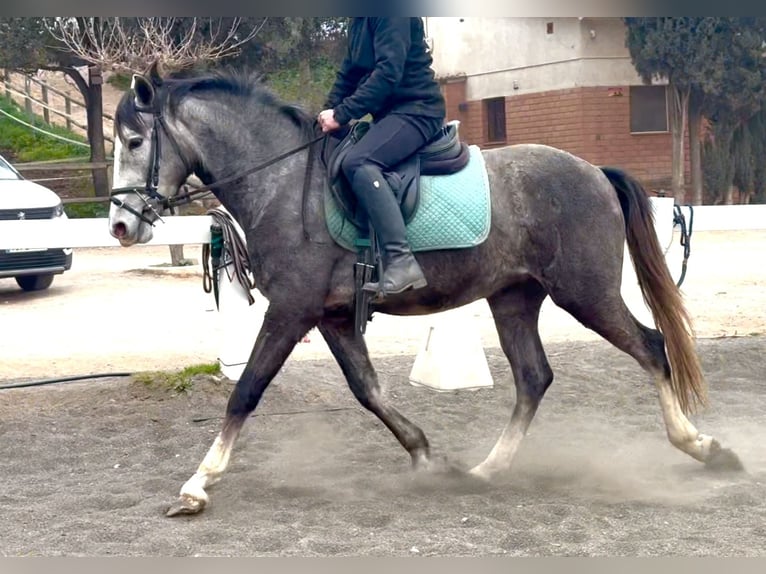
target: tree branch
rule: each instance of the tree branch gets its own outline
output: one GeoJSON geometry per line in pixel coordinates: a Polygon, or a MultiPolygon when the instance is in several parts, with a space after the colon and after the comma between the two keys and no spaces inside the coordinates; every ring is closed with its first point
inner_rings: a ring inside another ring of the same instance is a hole
{"type": "Polygon", "coordinates": [[[255,37],[265,25],[267,18],[243,35],[240,30],[242,18],[233,18],[227,27],[223,18],[209,18],[205,34],[199,18],[180,19],[172,17],[127,18],[119,17],[101,18],[91,17],[79,18],[44,18],[44,24],[52,36],[78,57],[87,62],[99,65],[103,68],[137,73],[142,72],[153,62],[159,62],[165,69],[181,69],[202,61],[212,62],[240,53],[241,47],[255,37]]]}
{"type": "Polygon", "coordinates": [[[82,95],[86,106],[90,105],[90,93],[88,84],[77,69],[66,65],[65,67],[58,68],[71,78],[74,82],[82,95]]]}

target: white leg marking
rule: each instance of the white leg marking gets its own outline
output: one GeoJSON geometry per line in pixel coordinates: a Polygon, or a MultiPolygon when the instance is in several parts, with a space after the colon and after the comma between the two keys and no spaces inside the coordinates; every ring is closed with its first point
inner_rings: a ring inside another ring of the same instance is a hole
{"type": "Polygon", "coordinates": [[[719,446],[711,436],[701,434],[682,412],[679,401],[673,392],[667,380],[663,377],[656,377],[655,381],[659,394],[659,398],[668,438],[674,446],[698,460],[704,462],[710,457],[714,448],[719,446]]]}
{"type": "Polygon", "coordinates": [[[231,440],[228,444],[224,442],[219,433],[196,472],[182,487],[180,493],[181,497],[187,497],[199,501],[203,506],[209,501],[205,488],[219,481],[223,473],[228,465],[234,440],[231,440]]]}
{"type": "Polygon", "coordinates": [[[489,454],[483,462],[471,469],[469,473],[479,478],[486,479],[499,472],[508,470],[533,418],[537,408],[525,401],[517,404],[509,422],[489,454]]]}

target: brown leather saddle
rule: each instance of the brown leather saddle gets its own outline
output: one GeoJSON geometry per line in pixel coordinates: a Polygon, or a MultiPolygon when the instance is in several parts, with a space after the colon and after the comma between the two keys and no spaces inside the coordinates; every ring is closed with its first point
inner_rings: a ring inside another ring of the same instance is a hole
{"type": "MultiPolygon", "coordinates": [[[[459,122],[453,121],[444,125],[438,134],[416,152],[396,166],[383,174],[398,200],[405,222],[409,224],[416,211],[419,203],[420,189],[419,183],[421,175],[447,175],[458,172],[466,166],[471,156],[467,144],[460,141],[458,132],[459,122]]],[[[370,122],[364,121],[357,121],[338,132],[334,132],[325,138],[321,156],[327,173],[327,185],[335,200],[347,219],[360,229],[366,231],[368,227],[366,214],[360,208],[349,183],[341,169],[341,163],[350,150],[369,130],[370,122]]]]}

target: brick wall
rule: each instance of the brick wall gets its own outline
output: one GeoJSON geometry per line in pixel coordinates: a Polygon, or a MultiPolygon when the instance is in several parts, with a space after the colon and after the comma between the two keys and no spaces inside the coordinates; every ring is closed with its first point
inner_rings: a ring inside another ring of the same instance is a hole
{"type": "MultiPolygon", "coordinates": [[[[622,96],[610,96],[610,89],[597,87],[581,88],[580,92],[582,115],[582,131],[583,135],[580,154],[585,159],[597,165],[611,165],[623,168],[639,178],[650,191],[664,189],[669,192],[672,172],[672,138],[670,133],[630,134],[630,91],[628,86],[623,86],[621,90],[622,96]]],[[[685,138],[685,179],[688,185],[690,177],[688,138],[685,138]]]]}
{"type": "MultiPolygon", "coordinates": [[[[638,177],[650,192],[670,188],[672,160],[672,143],[670,133],[652,134],[630,134],[630,91],[627,85],[617,89],[602,87],[584,87],[506,97],[507,144],[528,143],[540,143],[566,150],[595,164],[619,167],[638,177]],[[618,92],[623,95],[609,95],[618,92]]],[[[458,103],[465,94],[465,83],[445,84],[445,97],[447,101],[448,119],[460,119],[462,137],[469,143],[486,147],[486,131],[482,101],[469,101],[460,111],[458,103]]],[[[689,182],[688,144],[686,158],[686,181],[689,182]]]]}
{"type": "Polygon", "coordinates": [[[539,143],[563,149],[579,156],[583,153],[582,99],[579,89],[568,89],[558,91],[506,97],[506,112],[508,143],[539,143]]]}
{"type": "Polygon", "coordinates": [[[461,106],[466,100],[466,78],[446,78],[440,80],[441,90],[445,100],[448,119],[461,119],[465,114],[460,110],[461,106]]]}
{"type": "Polygon", "coordinates": [[[447,120],[460,120],[460,134],[462,139],[469,143],[475,143],[481,146],[486,140],[486,131],[483,105],[481,101],[466,101],[466,78],[447,78],[441,80],[442,93],[445,99],[447,114],[447,120]]]}

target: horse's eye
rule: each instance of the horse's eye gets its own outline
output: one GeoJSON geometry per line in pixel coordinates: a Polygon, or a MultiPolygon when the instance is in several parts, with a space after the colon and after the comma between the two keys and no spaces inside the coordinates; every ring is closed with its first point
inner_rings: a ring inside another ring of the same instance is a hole
{"type": "Polygon", "coordinates": [[[141,146],[143,142],[143,138],[137,137],[133,138],[131,138],[128,143],[128,148],[131,152],[135,150],[141,146]]]}

